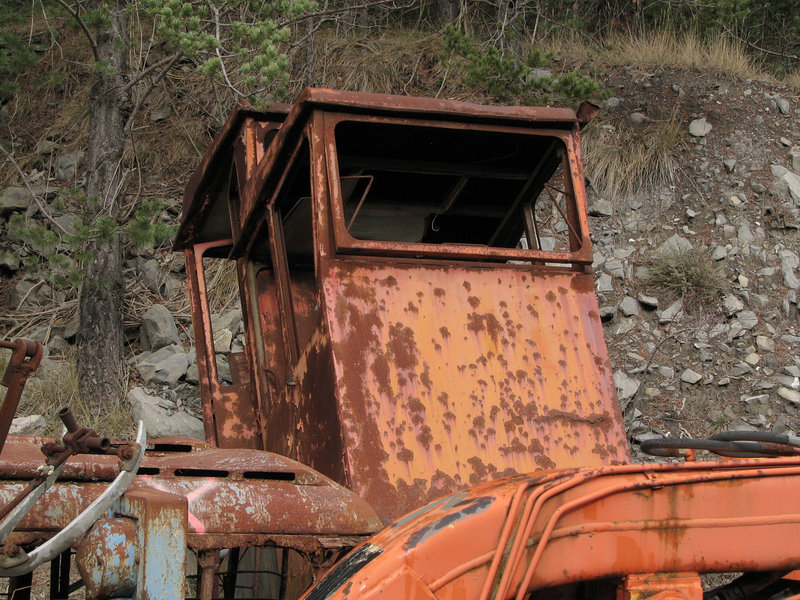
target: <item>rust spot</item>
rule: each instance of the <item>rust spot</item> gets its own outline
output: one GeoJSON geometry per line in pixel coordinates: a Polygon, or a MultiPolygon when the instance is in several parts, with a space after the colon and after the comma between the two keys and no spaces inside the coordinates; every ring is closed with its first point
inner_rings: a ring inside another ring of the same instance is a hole
{"type": "Polygon", "coordinates": [[[538,466],[539,466],[543,469],[552,469],[556,467],[556,463],[546,456],[542,455],[537,455],[534,459],[538,466]]]}
{"type": "Polygon", "coordinates": [[[433,436],[431,430],[427,425],[423,425],[420,430],[416,437],[417,440],[422,446],[426,450],[430,450],[430,445],[433,440],[433,436]]]}
{"type": "Polygon", "coordinates": [[[482,314],[472,313],[468,315],[468,322],[467,329],[477,334],[479,331],[487,331],[492,339],[492,340],[496,344],[498,336],[502,333],[502,327],[496,317],[491,313],[482,314]]]}
{"type": "Polygon", "coordinates": [[[405,327],[400,323],[389,327],[389,339],[387,347],[392,356],[395,365],[401,369],[412,369],[416,366],[418,362],[416,354],[417,352],[416,344],[414,340],[414,331],[409,327],[405,327]]]}
{"type": "Polygon", "coordinates": [[[409,301],[407,306],[405,310],[408,312],[418,313],[419,312],[417,307],[412,303],[414,302],[409,301]]]}
{"type": "Polygon", "coordinates": [[[444,326],[441,326],[439,330],[442,337],[446,339],[450,337],[450,334],[448,328],[444,326]]]}
{"type": "Polygon", "coordinates": [[[395,277],[391,275],[383,279],[378,280],[378,283],[386,287],[396,287],[397,285],[397,281],[395,277]]]}
{"type": "Polygon", "coordinates": [[[390,369],[389,362],[385,355],[376,355],[374,358],[370,368],[377,381],[379,392],[388,397],[393,397],[390,381],[390,369]]]}
{"type": "Polygon", "coordinates": [[[438,288],[434,288],[433,293],[435,297],[440,298],[445,296],[446,294],[445,290],[442,288],[436,287],[438,288]]]}
{"type": "Polygon", "coordinates": [[[406,448],[402,448],[397,454],[398,460],[405,462],[412,462],[414,455],[412,451],[406,448]]]}
{"type": "Polygon", "coordinates": [[[473,427],[477,429],[484,429],[486,424],[485,419],[483,416],[478,416],[473,419],[473,427]]]}
{"type": "Polygon", "coordinates": [[[480,300],[478,297],[474,296],[470,296],[469,298],[468,296],[468,302],[473,309],[477,309],[477,308],[480,304],[480,300]]]}
{"type": "Polygon", "coordinates": [[[551,290],[550,289],[545,296],[546,300],[552,303],[552,302],[556,302],[557,298],[556,294],[551,290]]]}

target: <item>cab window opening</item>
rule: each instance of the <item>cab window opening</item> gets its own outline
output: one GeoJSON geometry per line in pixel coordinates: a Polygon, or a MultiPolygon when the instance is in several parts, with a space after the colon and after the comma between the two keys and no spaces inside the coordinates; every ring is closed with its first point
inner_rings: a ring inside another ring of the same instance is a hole
{"type": "Polygon", "coordinates": [[[464,245],[570,252],[580,249],[579,225],[570,221],[576,216],[575,201],[564,141],[554,135],[355,121],[341,121],[335,127],[344,229],[355,240],[396,242],[411,244],[464,245]]]}

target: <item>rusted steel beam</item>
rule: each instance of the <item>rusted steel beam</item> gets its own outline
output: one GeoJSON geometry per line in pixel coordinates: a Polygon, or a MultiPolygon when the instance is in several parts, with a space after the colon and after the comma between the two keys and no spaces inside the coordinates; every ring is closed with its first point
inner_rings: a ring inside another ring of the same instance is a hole
{"type": "Polygon", "coordinates": [[[27,378],[39,367],[43,354],[43,346],[37,342],[21,339],[11,342],[0,339],[0,347],[13,350],[12,356],[6,368],[1,384],[8,388],[0,412],[0,452],[4,445],[20,400],[27,378]]]}

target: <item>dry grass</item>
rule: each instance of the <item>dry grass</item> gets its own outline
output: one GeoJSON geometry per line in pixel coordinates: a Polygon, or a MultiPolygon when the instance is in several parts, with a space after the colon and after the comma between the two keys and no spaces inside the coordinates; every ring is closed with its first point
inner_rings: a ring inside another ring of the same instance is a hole
{"type": "Polygon", "coordinates": [[[718,72],[737,78],[757,78],[764,79],[768,77],[747,54],[743,45],[729,38],[722,37],[706,41],[690,33],[678,34],[667,31],[660,31],[641,36],[627,35],[618,35],[610,37],[595,45],[583,39],[563,38],[554,38],[538,42],[537,47],[569,60],[585,62],[589,61],[608,66],[670,67],[718,72]]]}
{"type": "MultiPolygon", "coordinates": [[[[70,356],[60,360],[44,359],[42,365],[27,381],[16,415],[23,416],[38,414],[43,416],[48,424],[44,435],[57,436],[61,431],[61,423],[56,413],[64,406],[70,407],[81,425],[94,429],[101,435],[119,439],[130,439],[135,433],[129,405],[120,394],[119,400],[98,408],[81,401],[78,390],[78,378],[74,358],[70,356]]],[[[4,372],[12,351],[0,350],[0,372],[4,372]]]]}
{"type": "MultiPolygon", "coordinates": [[[[331,31],[321,31],[316,42],[314,65],[310,78],[314,85],[339,89],[367,92],[433,96],[442,86],[442,71],[438,57],[442,47],[440,35],[409,29],[394,29],[366,37],[338,37],[331,31]]],[[[446,88],[442,93],[450,95],[446,88]]]]}
{"type": "Polygon", "coordinates": [[[720,298],[725,290],[725,280],[714,266],[713,262],[706,252],[696,249],[679,249],[675,248],[655,254],[650,260],[647,284],[664,291],[671,299],[682,298],[686,307],[697,307],[706,306],[720,298]]]}
{"type": "Polygon", "coordinates": [[[586,130],[583,141],[586,170],[592,185],[599,194],[608,197],[627,196],[639,191],[651,190],[672,182],[676,165],[676,149],[683,143],[684,133],[677,118],[673,117],[662,121],[652,121],[639,125],[624,121],[615,122],[603,121],[592,123],[586,130]]]}
{"type": "Polygon", "coordinates": [[[800,71],[796,71],[789,74],[784,78],[783,83],[797,92],[800,92],[800,71]]]}

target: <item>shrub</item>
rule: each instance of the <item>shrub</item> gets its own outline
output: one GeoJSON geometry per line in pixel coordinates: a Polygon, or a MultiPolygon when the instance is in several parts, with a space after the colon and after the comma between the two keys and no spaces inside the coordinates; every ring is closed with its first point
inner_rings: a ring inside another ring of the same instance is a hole
{"type": "Polygon", "coordinates": [[[649,275],[646,284],[665,291],[673,298],[682,298],[687,307],[706,305],[716,300],[725,293],[725,282],[713,264],[711,258],[701,251],[696,249],[680,249],[676,248],[657,253],[649,262],[649,275]]]}

